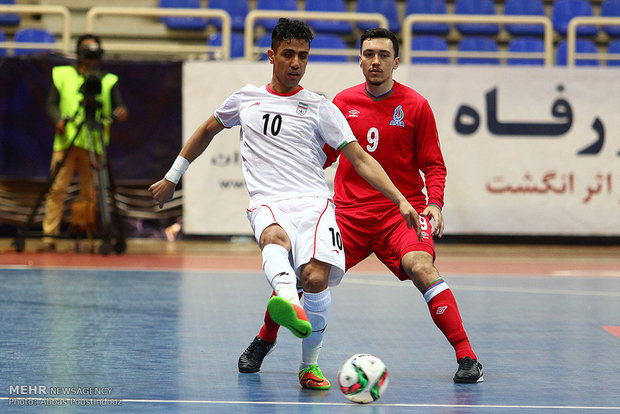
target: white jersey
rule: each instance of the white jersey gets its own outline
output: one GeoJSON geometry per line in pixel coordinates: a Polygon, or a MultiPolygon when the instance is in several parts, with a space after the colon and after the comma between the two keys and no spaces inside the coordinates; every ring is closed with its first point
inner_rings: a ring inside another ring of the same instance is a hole
{"type": "Polygon", "coordinates": [[[346,120],[338,108],[324,97],[300,87],[296,92],[284,95],[275,92],[267,85],[259,87],[249,84],[226,99],[214,113],[215,117],[226,129],[241,124],[240,145],[243,172],[250,197],[250,207],[271,200],[279,200],[301,196],[311,196],[332,197],[325,181],[323,167],[326,157],[322,149],[325,143],[335,148],[340,148],[348,143],[356,140],[346,120]]]}

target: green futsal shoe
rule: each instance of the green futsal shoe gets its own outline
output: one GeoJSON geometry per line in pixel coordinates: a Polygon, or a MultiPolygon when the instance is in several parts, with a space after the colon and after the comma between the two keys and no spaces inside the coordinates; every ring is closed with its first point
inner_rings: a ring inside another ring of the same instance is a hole
{"type": "Polygon", "coordinates": [[[308,337],[312,332],[312,327],[302,307],[298,305],[293,304],[282,298],[277,296],[273,296],[268,303],[267,309],[272,320],[278,324],[289,329],[294,335],[300,338],[308,337]]]}
{"type": "Polygon", "coordinates": [[[329,381],[325,377],[317,364],[310,365],[310,367],[300,370],[298,375],[300,383],[302,387],[308,389],[325,390],[329,389],[331,385],[329,381]]]}

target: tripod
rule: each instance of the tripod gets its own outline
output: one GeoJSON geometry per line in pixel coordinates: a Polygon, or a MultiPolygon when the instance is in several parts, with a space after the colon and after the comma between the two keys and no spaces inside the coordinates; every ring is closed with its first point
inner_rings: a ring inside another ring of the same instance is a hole
{"type": "MultiPolygon", "coordinates": [[[[96,113],[100,105],[94,98],[86,97],[82,104],[85,110],[85,118],[78,126],[62,159],[54,167],[44,188],[40,193],[24,227],[18,229],[16,237],[13,243],[17,252],[22,252],[25,247],[25,240],[34,233],[30,231],[38,211],[42,204],[45,197],[52,187],[60,171],[65,164],[72,149],[83,128],[86,127],[91,165],[94,171],[93,177],[97,195],[97,205],[99,209],[99,217],[101,228],[100,236],[102,240],[99,250],[100,254],[107,255],[114,251],[120,255],[126,251],[126,238],[115,196],[116,191],[112,177],[103,136],[103,123],[97,119],[96,113]],[[118,234],[117,235],[116,243],[112,245],[113,232],[111,215],[113,215],[118,234]],[[95,137],[99,139],[98,143],[102,151],[100,163],[97,159],[95,148],[95,137]],[[108,193],[110,193],[113,206],[112,212],[108,201],[108,193]]],[[[79,108],[71,119],[75,119],[80,110],[79,108]]],[[[60,237],[47,235],[47,237],[60,237]]]]}

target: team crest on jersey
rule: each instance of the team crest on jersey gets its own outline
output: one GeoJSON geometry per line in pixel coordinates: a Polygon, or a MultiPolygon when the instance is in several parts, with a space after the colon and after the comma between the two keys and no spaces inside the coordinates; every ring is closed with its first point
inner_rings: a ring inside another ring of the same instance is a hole
{"type": "Polygon", "coordinates": [[[402,105],[398,105],[395,109],[394,111],[393,118],[390,122],[390,125],[394,125],[399,126],[404,128],[405,124],[403,121],[405,115],[403,110],[402,105]]]}
{"type": "Polygon", "coordinates": [[[348,111],[348,118],[358,117],[360,113],[360,111],[356,109],[352,109],[348,111]]]}
{"type": "Polygon", "coordinates": [[[301,116],[305,115],[308,109],[308,104],[307,104],[300,102],[299,101],[296,113],[301,116]]]}

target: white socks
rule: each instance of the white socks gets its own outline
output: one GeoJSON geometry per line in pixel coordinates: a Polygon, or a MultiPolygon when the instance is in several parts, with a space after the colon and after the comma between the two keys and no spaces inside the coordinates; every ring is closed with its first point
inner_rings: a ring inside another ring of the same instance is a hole
{"type": "Polygon", "coordinates": [[[308,337],[303,339],[302,344],[302,362],[300,369],[306,368],[313,364],[317,363],[323,340],[324,332],[327,324],[331,302],[331,294],[329,288],[319,293],[312,293],[304,292],[304,308],[307,317],[312,326],[312,334],[308,337]]]}
{"type": "Polygon", "coordinates": [[[296,285],[297,281],[295,273],[289,261],[289,252],[282,246],[275,244],[268,244],[262,249],[263,269],[269,282],[277,296],[281,297],[293,304],[300,306],[296,285]]]}

